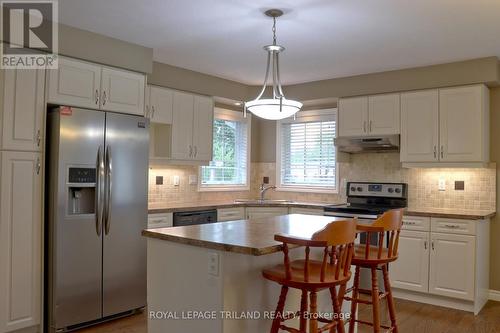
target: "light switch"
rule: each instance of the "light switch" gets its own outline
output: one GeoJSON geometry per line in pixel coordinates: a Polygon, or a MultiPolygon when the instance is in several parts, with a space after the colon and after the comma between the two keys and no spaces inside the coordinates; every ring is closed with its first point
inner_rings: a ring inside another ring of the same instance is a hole
{"type": "Polygon", "coordinates": [[[208,256],[208,273],[213,276],[219,276],[219,255],[216,253],[209,253],[208,256]]]}
{"type": "Polygon", "coordinates": [[[446,180],[442,178],[440,178],[438,182],[438,190],[441,191],[445,191],[446,189],[446,180]]]}
{"type": "Polygon", "coordinates": [[[174,186],[179,186],[180,184],[180,176],[176,175],[174,175],[173,178],[172,182],[174,186]]]}

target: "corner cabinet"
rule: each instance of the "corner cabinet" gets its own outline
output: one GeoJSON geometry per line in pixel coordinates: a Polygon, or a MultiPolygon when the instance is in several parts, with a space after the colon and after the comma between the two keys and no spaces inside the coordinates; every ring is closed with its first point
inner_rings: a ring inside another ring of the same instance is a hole
{"type": "Polygon", "coordinates": [[[139,73],[107,67],[74,59],[64,57],[60,57],[58,69],[48,70],[48,85],[47,102],[52,104],[105,110],[130,114],[143,115],[144,111],[145,76],[139,73]]]}
{"type": "Polygon", "coordinates": [[[41,153],[33,152],[15,152],[5,151],[0,154],[1,177],[0,188],[0,265],[1,269],[0,280],[0,332],[9,332],[41,324],[42,262],[42,186],[41,153]]]}
{"type": "Polygon", "coordinates": [[[489,89],[483,85],[468,86],[429,90],[405,93],[401,94],[401,163],[432,163],[436,166],[478,164],[489,162],[489,89]]]}
{"type": "Polygon", "coordinates": [[[343,137],[356,136],[372,136],[400,134],[400,94],[383,94],[379,95],[345,98],[339,99],[339,136],[343,137]]]}
{"type": "Polygon", "coordinates": [[[10,69],[1,71],[3,102],[0,106],[3,110],[3,116],[0,116],[1,124],[0,150],[37,151],[41,151],[43,146],[44,128],[44,119],[45,109],[44,98],[45,70],[24,70],[10,69]]]}

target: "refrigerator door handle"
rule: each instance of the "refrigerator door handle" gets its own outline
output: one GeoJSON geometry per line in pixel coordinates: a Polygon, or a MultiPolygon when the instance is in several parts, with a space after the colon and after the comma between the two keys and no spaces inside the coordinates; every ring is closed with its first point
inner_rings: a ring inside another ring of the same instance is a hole
{"type": "Polygon", "coordinates": [[[106,155],[105,160],[106,166],[105,170],[106,184],[105,189],[106,187],[105,202],[105,235],[109,234],[110,227],[111,207],[110,203],[112,194],[112,159],[111,148],[107,145],[105,155],[106,155]]]}
{"type": "Polygon", "coordinates": [[[96,223],[96,231],[98,236],[100,236],[102,231],[103,211],[103,194],[104,166],[104,162],[102,150],[102,146],[99,146],[97,154],[96,171],[96,189],[95,187],[96,192],[95,201],[96,223]]]}

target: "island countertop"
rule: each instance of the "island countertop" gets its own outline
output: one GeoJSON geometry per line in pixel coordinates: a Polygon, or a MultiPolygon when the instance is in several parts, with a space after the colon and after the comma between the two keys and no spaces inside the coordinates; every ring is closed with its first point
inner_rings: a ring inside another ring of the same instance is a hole
{"type": "Polygon", "coordinates": [[[142,232],[142,236],[173,242],[211,249],[257,256],[269,254],[281,251],[281,243],[274,240],[274,235],[280,233],[303,238],[308,238],[331,222],[345,220],[344,218],[295,214],[281,216],[207,224],[167,228],[147,229],[142,232]]]}

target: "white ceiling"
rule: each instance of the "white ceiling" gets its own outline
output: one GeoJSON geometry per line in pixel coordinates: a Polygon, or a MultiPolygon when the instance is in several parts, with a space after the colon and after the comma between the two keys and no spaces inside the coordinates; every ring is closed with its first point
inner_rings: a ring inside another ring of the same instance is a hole
{"type": "Polygon", "coordinates": [[[271,20],[262,14],[265,9],[277,7],[289,12],[278,20],[278,42],[287,48],[281,58],[282,81],[287,84],[456,61],[493,55],[500,56],[500,0],[235,0],[59,0],[61,22],[69,25],[153,48],[155,60],[161,62],[249,84],[261,84],[264,75],[266,55],[261,46],[271,43],[271,20]]]}

